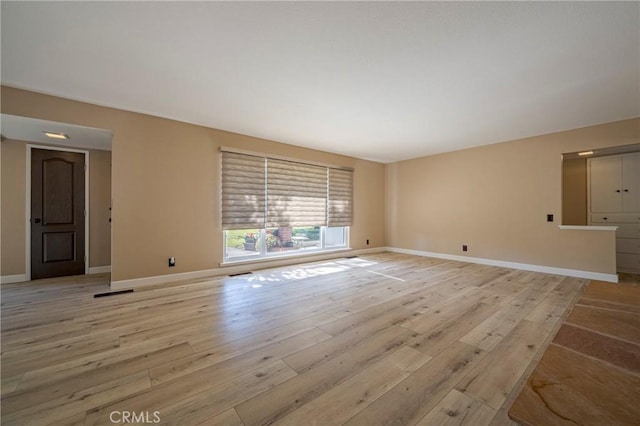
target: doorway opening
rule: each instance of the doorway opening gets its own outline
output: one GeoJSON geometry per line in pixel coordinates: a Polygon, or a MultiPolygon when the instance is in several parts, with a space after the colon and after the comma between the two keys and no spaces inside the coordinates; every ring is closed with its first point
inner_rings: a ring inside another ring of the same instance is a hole
{"type": "Polygon", "coordinates": [[[2,218],[2,252],[0,280],[3,284],[24,282],[37,278],[81,274],[107,274],[111,272],[112,202],[112,131],[98,128],[0,113],[2,128],[2,203],[14,207],[2,218]],[[57,269],[41,274],[32,267],[32,258],[48,268],[57,269]],[[37,202],[33,202],[32,185],[37,180],[41,182],[37,202]],[[39,167],[31,167],[42,149],[51,155],[38,163],[39,167]],[[60,271],[67,262],[75,263],[73,270],[60,271]],[[67,186],[75,190],[76,194],[63,192],[67,186]],[[31,174],[40,168],[39,174],[35,179],[31,174]]]}

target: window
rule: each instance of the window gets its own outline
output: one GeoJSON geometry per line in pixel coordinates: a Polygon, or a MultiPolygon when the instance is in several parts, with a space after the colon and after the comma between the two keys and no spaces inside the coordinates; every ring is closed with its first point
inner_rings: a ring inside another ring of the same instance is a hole
{"type": "Polygon", "coordinates": [[[281,255],[290,255],[348,247],[348,233],[352,217],[352,190],[353,170],[329,167],[222,150],[222,227],[224,231],[225,260],[239,260],[281,255]]]}
{"type": "Polygon", "coordinates": [[[261,229],[231,230],[225,231],[225,260],[239,260],[286,255],[302,254],[317,251],[328,250],[348,247],[348,227],[332,227],[321,226],[317,227],[280,227],[261,229]]]}

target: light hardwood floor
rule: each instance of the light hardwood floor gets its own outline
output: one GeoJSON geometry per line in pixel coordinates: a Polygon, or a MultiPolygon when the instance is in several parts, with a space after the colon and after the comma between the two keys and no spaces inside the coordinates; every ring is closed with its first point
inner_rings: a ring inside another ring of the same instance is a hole
{"type": "Polygon", "coordinates": [[[587,280],[398,254],[378,254],[261,271],[237,277],[216,277],[96,299],[92,294],[108,291],[107,276],[74,277],[2,286],[1,420],[3,425],[100,425],[122,420],[122,412],[132,412],[150,422],[159,418],[161,424],[254,425],[273,424],[303,425],[454,424],[512,424],[505,413],[587,280]]]}

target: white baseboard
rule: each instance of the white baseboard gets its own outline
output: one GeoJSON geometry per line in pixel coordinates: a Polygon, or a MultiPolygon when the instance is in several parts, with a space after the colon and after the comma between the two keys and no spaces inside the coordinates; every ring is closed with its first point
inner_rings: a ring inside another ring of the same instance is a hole
{"type": "Polygon", "coordinates": [[[194,279],[247,272],[263,269],[326,260],[386,251],[387,247],[378,247],[374,248],[353,250],[341,250],[336,252],[298,257],[281,258],[276,260],[264,261],[252,263],[241,263],[234,265],[223,266],[218,268],[165,275],[114,281],[111,282],[111,290],[117,290],[132,289],[194,279]]]}
{"type": "Polygon", "coordinates": [[[4,284],[8,284],[22,282],[27,281],[27,275],[25,274],[17,274],[15,275],[11,275],[1,276],[0,279],[0,283],[4,284]]]}
{"type": "Polygon", "coordinates": [[[618,278],[617,274],[611,274],[561,268],[540,265],[528,264],[490,259],[463,256],[433,252],[415,250],[392,247],[386,247],[387,251],[406,254],[450,260],[472,263],[529,271],[589,279],[618,283],[618,278]]]}
{"type": "Polygon", "coordinates": [[[89,267],[88,274],[93,274],[110,273],[111,271],[111,265],[105,265],[107,266],[89,267]]]}
{"type": "Polygon", "coordinates": [[[115,281],[111,281],[111,290],[117,290],[132,289],[194,279],[247,272],[256,270],[332,259],[371,253],[377,253],[385,251],[429,257],[501,267],[522,270],[581,278],[598,280],[617,283],[618,279],[617,274],[610,274],[562,268],[489,259],[407,249],[392,247],[377,247],[368,249],[350,250],[310,256],[281,259],[256,263],[245,263],[204,270],[115,281]]]}
{"type": "MultiPolygon", "coordinates": [[[[395,247],[378,247],[367,249],[351,250],[305,257],[297,257],[257,263],[249,263],[197,271],[116,281],[111,282],[111,290],[118,290],[163,284],[173,282],[206,277],[233,274],[268,268],[325,260],[371,253],[377,253],[386,251],[428,257],[494,266],[582,278],[618,283],[618,274],[610,274],[537,265],[464,256],[441,253],[407,249],[395,247]]],[[[13,275],[0,276],[0,283],[9,284],[27,281],[26,273],[13,275]]],[[[111,273],[111,265],[96,267],[89,267],[89,274],[111,273]]]]}

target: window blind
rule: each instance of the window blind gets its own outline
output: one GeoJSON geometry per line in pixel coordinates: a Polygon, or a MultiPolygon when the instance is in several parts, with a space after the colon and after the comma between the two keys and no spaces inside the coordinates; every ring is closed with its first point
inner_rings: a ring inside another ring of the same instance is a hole
{"type": "Polygon", "coordinates": [[[328,168],[328,196],[327,209],[328,211],[327,226],[351,226],[352,222],[352,197],[353,175],[352,171],[328,168]]]}
{"type": "Polygon", "coordinates": [[[326,210],[327,190],[327,168],[294,162],[272,159],[267,159],[267,227],[288,226],[322,226],[326,224],[327,218],[326,210]]]}
{"type": "Polygon", "coordinates": [[[226,151],[222,151],[222,228],[226,230],[235,229],[247,229],[286,226],[350,226],[352,221],[352,199],[353,171],[260,156],[226,151]]]}
{"type": "Polygon", "coordinates": [[[226,230],[235,229],[242,229],[263,228],[265,223],[265,209],[266,205],[265,186],[266,182],[265,173],[265,158],[228,152],[222,152],[222,228],[226,230]]]}

